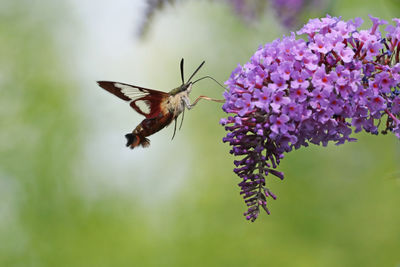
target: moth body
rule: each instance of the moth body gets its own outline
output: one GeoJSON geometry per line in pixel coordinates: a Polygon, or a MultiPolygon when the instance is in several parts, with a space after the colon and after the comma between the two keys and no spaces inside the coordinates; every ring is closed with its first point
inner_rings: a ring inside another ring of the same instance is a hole
{"type": "Polygon", "coordinates": [[[189,93],[192,85],[190,84],[185,91],[179,92],[174,95],[170,94],[175,90],[174,88],[166,99],[160,103],[160,113],[156,117],[152,118],[146,118],[133,130],[131,134],[126,134],[127,142],[127,146],[131,147],[132,149],[140,145],[144,147],[148,147],[150,143],[147,137],[161,130],[169,125],[173,121],[184,111],[185,107],[190,107],[189,93]]]}

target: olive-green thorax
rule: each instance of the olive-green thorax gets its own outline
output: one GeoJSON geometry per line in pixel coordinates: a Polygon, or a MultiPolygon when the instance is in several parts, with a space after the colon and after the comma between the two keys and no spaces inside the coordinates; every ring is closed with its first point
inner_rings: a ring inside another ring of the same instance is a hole
{"type": "Polygon", "coordinates": [[[187,90],[190,86],[192,84],[191,82],[189,83],[183,84],[180,86],[171,90],[169,93],[169,94],[173,96],[177,94],[187,90]]]}

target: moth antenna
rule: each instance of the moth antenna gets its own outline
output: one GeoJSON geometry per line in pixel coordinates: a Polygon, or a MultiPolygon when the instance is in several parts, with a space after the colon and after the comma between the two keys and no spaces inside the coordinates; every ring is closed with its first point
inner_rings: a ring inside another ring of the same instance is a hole
{"type": "Polygon", "coordinates": [[[187,83],[190,82],[190,81],[199,70],[205,63],[205,61],[203,61],[199,66],[190,77],[188,81],[187,82],[187,83]]]}
{"type": "Polygon", "coordinates": [[[180,70],[181,74],[182,84],[185,84],[184,79],[184,59],[182,58],[180,62],[180,70]]]}
{"type": "Polygon", "coordinates": [[[215,79],[213,77],[209,76],[205,76],[201,78],[200,78],[193,82],[194,85],[195,83],[204,79],[208,78],[214,81],[215,82],[221,87],[226,90],[226,88],[220,83],[215,79]]]}
{"type": "Polygon", "coordinates": [[[184,113],[185,109],[183,109],[181,123],[180,124],[179,131],[181,128],[183,123],[184,117],[184,113]]]}

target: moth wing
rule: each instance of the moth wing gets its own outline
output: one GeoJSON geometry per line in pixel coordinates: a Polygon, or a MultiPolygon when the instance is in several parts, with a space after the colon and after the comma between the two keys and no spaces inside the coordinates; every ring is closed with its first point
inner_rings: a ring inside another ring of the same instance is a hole
{"type": "Polygon", "coordinates": [[[168,93],[152,89],[145,88],[133,85],[123,83],[107,81],[97,81],[98,85],[107,91],[126,101],[130,101],[130,106],[136,111],[147,118],[153,118],[158,116],[161,111],[161,104],[168,99],[169,95],[168,93]]]}

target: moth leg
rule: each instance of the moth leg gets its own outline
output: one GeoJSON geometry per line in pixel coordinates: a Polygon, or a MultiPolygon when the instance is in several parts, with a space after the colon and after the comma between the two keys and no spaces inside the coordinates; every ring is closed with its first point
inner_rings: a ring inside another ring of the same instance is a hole
{"type": "Polygon", "coordinates": [[[181,123],[180,124],[179,131],[181,128],[183,123],[184,117],[184,113],[185,109],[183,109],[181,123]]]}
{"type": "Polygon", "coordinates": [[[172,137],[171,140],[173,140],[176,132],[177,118],[175,118],[174,121],[174,132],[172,137]]]}
{"type": "Polygon", "coordinates": [[[187,108],[190,109],[194,107],[201,99],[206,99],[204,100],[212,101],[220,103],[224,103],[225,101],[226,100],[221,100],[215,99],[205,96],[200,96],[191,104],[185,101],[187,108]]]}

